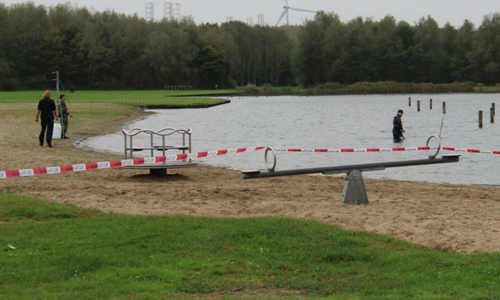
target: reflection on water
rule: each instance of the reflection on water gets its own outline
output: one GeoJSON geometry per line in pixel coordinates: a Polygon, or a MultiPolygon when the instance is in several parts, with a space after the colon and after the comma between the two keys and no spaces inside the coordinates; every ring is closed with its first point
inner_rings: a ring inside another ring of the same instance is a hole
{"type": "MultiPolygon", "coordinates": [[[[449,147],[488,150],[500,150],[500,140],[497,133],[498,124],[489,124],[489,109],[496,100],[497,94],[434,94],[430,95],[412,95],[412,106],[408,107],[408,95],[327,96],[295,97],[290,96],[231,98],[232,103],[207,109],[155,110],[156,114],[144,119],[127,124],[126,129],[135,127],[154,130],[168,127],[193,129],[193,152],[261,146],[271,146],[277,148],[299,148],[303,149],[324,148],[375,148],[424,146],[430,134],[439,134],[442,122],[442,145],[449,147]],[[395,145],[392,140],[392,119],[400,108],[404,110],[403,122],[406,140],[395,145]],[[478,128],[478,110],[484,110],[484,128],[478,128]],[[445,100],[447,112],[443,121],[442,104],[445,100]],[[417,100],[421,100],[421,111],[417,112],[417,100]],[[433,99],[433,110],[429,106],[429,99],[433,99]]],[[[498,184],[500,155],[463,153],[459,163],[424,166],[394,168],[383,171],[363,173],[366,178],[386,178],[411,181],[443,182],[465,184],[498,184]]],[[[387,161],[420,159],[426,157],[426,151],[371,153],[278,153],[277,170],[387,161]]],[[[242,169],[264,169],[264,151],[258,151],[251,153],[237,154],[206,158],[199,161],[207,164],[242,169]]],[[[109,135],[96,137],[85,141],[82,145],[102,151],[123,152],[123,137],[120,131],[109,135]]]]}

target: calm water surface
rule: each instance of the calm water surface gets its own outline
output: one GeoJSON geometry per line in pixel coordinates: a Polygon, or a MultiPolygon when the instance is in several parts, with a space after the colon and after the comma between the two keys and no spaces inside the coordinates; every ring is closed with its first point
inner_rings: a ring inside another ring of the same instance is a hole
{"type": "MultiPolygon", "coordinates": [[[[309,149],[412,147],[425,146],[428,137],[432,134],[439,134],[442,122],[442,146],[486,150],[500,150],[499,124],[489,124],[489,108],[500,96],[496,94],[431,94],[425,95],[391,95],[294,97],[290,96],[230,98],[233,103],[204,109],[156,110],[152,116],[127,124],[126,130],[134,127],[156,130],[166,127],[193,129],[193,152],[263,146],[309,149]],[[399,108],[404,110],[403,122],[406,140],[396,145],[392,140],[392,120],[399,108]],[[484,128],[478,128],[478,110],[484,110],[484,128]],[[442,101],[446,101],[447,111],[443,120],[442,101]],[[421,111],[417,112],[417,100],[421,100],[421,111]],[[412,96],[412,107],[408,106],[408,96],[412,96]],[[429,99],[433,99],[433,110],[429,106],[429,99]]],[[[386,169],[382,171],[362,173],[366,178],[385,178],[412,181],[467,184],[500,184],[500,155],[463,153],[459,163],[386,169]]],[[[277,170],[387,161],[421,159],[427,157],[425,151],[370,153],[288,153],[278,152],[277,170]]],[[[224,166],[240,169],[265,169],[264,150],[255,152],[206,158],[199,161],[209,165],[224,166]]],[[[96,150],[123,153],[124,139],[121,131],[113,134],[88,139],[81,144],[96,150]]],[[[148,139],[141,140],[134,138],[134,145],[149,144],[148,139]]]]}

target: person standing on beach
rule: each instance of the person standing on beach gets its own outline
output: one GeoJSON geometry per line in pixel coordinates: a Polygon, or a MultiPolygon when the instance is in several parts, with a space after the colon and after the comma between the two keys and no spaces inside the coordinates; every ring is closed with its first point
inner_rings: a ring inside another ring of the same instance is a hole
{"type": "Polygon", "coordinates": [[[66,134],[68,127],[68,116],[72,117],[67,106],[65,101],[66,99],[65,95],[63,94],[64,95],[60,95],[59,112],[59,119],[60,117],[63,129],[62,127],[61,139],[68,139],[67,135],[66,134]]]}
{"type": "Polygon", "coordinates": [[[51,95],[51,90],[46,90],[38,104],[38,108],[37,112],[36,121],[37,123],[41,113],[41,132],[39,138],[40,146],[43,146],[45,131],[46,133],[46,139],[48,147],[52,147],[52,139],[54,123],[54,117],[56,121],[58,120],[57,116],[55,103],[54,100],[50,99],[51,95]]]}
{"type": "Polygon", "coordinates": [[[393,136],[394,142],[400,142],[404,137],[402,133],[406,131],[403,129],[401,118],[403,115],[403,110],[400,109],[395,117],[394,116],[393,123],[393,136]]]}

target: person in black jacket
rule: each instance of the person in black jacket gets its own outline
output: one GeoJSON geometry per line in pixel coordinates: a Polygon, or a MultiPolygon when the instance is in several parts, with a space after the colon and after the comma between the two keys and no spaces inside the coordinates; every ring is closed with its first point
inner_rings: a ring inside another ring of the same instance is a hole
{"type": "Polygon", "coordinates": [[[403,110],[400,109],[395,117],[394,116],[393,123],[393,136],[394,142],[400,142],[404,137],[402,133],[406,131],[403,129],[401,118],[403,115],[403,110]]]}
{"type": "Polygon", "coordinates": [[[36,117],[36,122],[38,122],[39,117],[41,113],[41,132],[39,138],[40,146],[43,146],[44,140],[44,135],[46,130],[46,139],[48,147],[52,147],[52,139],[54,123],[54,117],[56,121],[58,120],[56,110],[56,108],[54,100],[50,99],[51,95],[51,91],[47,89],[43,95],[43,99],[40,100],[38,104],[37,116],[36,117]]]}

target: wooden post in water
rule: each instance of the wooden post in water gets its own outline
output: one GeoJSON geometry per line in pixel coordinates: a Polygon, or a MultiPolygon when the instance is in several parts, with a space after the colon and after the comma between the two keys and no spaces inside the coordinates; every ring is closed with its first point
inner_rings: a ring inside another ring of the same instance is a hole
{"type": "Polygon", "coordinates": [[[417,100],[417,111],[421,112],[420,111],[420,100],[417,100]]]}
{"type": "Polygon", "coordinates": [[[434,109],[433,108],[433,101],[434,100],[430,99],[430,110],[434,109]]]}
{"type": "Polygon", "coordinates": [[[446,103],[444,100],[443,105],[443,114],[446,114],[446,103]]]}
{"type": "Polygon", "coordinates": [[[493,115],[495,115],[496,111],[495,107],[495,103],[492,103],[492,107],[493,115]]]}
{"type": "Polygon", "coordinates": [[[411,106],[411,97],[409,97],[409,106],[411,106]]]}
{"type": "Polygon", "coordinates": [[[490,109],[490,123],[494,123],[494,109],[492,106],[490,109]]]}
{"type": "Polygon", "coordinates": [[[479,128],[483,128],[483,111],[479,111],[479,121],[478,119],[479,123],[479,128]]]}

